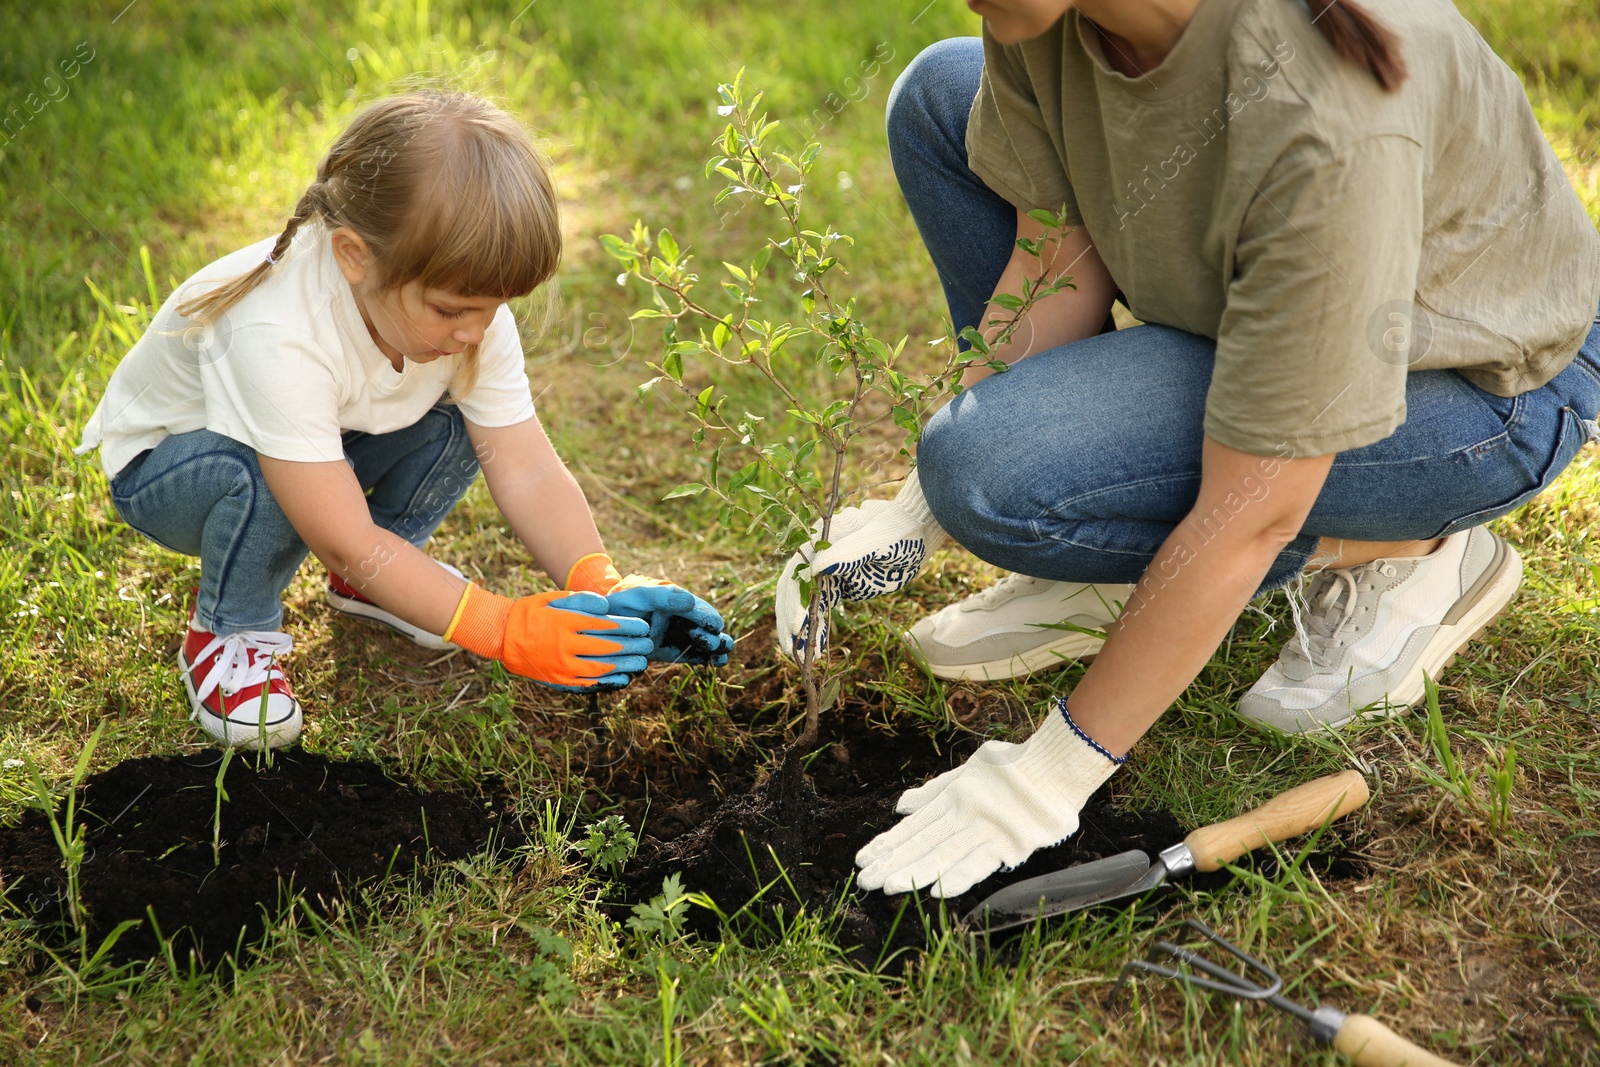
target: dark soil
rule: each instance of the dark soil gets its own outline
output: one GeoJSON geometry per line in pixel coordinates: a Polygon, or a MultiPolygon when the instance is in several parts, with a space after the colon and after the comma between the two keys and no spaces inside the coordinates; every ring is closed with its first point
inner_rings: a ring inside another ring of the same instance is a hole
{"type": "MultiPolygon", "coordinates": [[[[891,734],[868,726],[861,718],[836,714],[823,720],[821,752],[798,783],[777,774],[718,799],[704,796],[658,807],[643,824],[641,848],[622,877],[628,904],[658,895],[665,875],[680,874],[685,888],[709,894],[728,915],[740,910],[766,885],[759,904],[746,911],[745,931],[760,937],[777,931],[780,913],[792,916],[801,905],[813,914],[839,915],[837,941],[861,965],[899,970],[950,917],[959,917],[997,889],[1029,877],[1133,849],[1154,854],[1181,840],[1187,831],[1168,813],[1124,810],[1106,786],[1094,795],[1081,815],[1079,832],[1059,845],[1042,849],[1014,871],[997,873],[960,897],[944,902],[921,893],[887,896],[880,892],[844,891],[855,873],[854,855],[863,844],[898,821],[893,805],[901,792],[961,763],[980,741],[968,735],[932,738],[920,733],[891,734]]],[[[1329,879],[1358,876],[1359,863],[1341,855],[1324,855],[1316,865],[1329,879]]],[[[1223,872],[1187,877],[1190,888],[1219,888],[1233,877],[1223,872]]],[[[715,916],[696,909],[692,929],[715,937],[715,916]]],[[[1274,861],[1257,855],[1258,869],[1269,874],[1274,861]]],[[[733,764],[725,772],[737,778],[746,768],[733,764]]]]}
{"type": "MultiPolygon", "coordinates": [[[[482,853],[493,842],[517,843],[499,800],[444,792],[423,793],[368,762],[341,762],[291,749],[258,771],[249,755],[236,754],[225,775],[219,865],[213,854],[214,785],[221,755],[146,757],[125,762],[86,779],[80,795],[78,820],[86,829],[86,850],[79,877],[91,952],[125,919],[141,922],[118,940],[112,955],[121,961],[157,957],[162,950],[146,914],[149,908],[181,967],[192,950],[204,967],[260,938],[266,923],[297,892],[307,908],[326,914],[338,900],[360,905],[359,889],[389,877],[421,872],[429,865],[482,853]]],[[[45,813],[34,809],[16,827],[0,828],[0,880],[10,900],[64,943],[70,939],[62,859],[45,813]]]]}

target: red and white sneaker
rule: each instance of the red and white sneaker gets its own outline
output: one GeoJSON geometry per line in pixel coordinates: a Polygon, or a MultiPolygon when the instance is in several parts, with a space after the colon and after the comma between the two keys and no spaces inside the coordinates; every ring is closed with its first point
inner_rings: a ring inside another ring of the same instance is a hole
{"type": "MultiPolygon", "coordinates": [[[[327,600],[334,610],[345,615],[377,622],[386,626],[425,649],[442,650],[456,647],[439,636],[420,628],[389,612],[365,597],[341,577],[330,572],[328,581],[327,600]]],[[[456,577],[465,579],[464,574],[453,566],[441,562],[437,564],[456,577]]]]}
{"type": "Polygon", "coordinates": [[[191,707],[191,718],[212,738],[225,747],[252,749],[287,747],[300,737],[303,721],[301,707],[292,694],[279,662],[293,649],[292,638],[281,632],[248,631],[222,636],[189,628],[177,659],[191,707]]]}

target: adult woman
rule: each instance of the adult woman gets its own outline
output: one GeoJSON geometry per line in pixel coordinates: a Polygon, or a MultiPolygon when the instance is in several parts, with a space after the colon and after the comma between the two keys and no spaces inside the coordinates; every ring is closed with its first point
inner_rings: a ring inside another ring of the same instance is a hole
{"type": "MultiPolygon", "coordinates": [[[[1342,0],[968,0],[985,19],[984,41],[942,42],[913,62],[890,99],[890,136],[898,176],[943,282],[957,328],[1008,316],[990,297],[1020,291],[1030,259],[1012,241],[1046,236],[1028,209],[1060,209],[1073,227],[1051,247],[1077,287],[1045,299],[1001,356],[1012,368],[980,382],[929,421],[916,474],[897,498],[844,515],[813,567],[829,596],[858,600],[902,585],[946,532],[982,558],[1028,576],[1081,583],[1136,583],[1117,621],[1084,678],[1022,745],[988,744],[962,767],[901,798],[906,819],[861,850],[863,886],[953,894],[1075,831],[1080,806],[1203,666],[1252,596],[1313,570],[1301,631],[1240,706],[1246,716],[1289,730],[1336,728],[1359,714],[1388,713],[1421,697],[1423,672],[1435,672],[1506,606],[1521,579],[1516,551],[1484,527],[1550,483],[1592,435],[1600,402],[1600,245],[1514,78],[1446,0],[1395,0],[1378,20],[1342,0]],[[1118,289],[1142,327],[1097,334],[1118,289]]],[[[780,639],[805,636],[792,611],[779,618],[780,639]]]]}

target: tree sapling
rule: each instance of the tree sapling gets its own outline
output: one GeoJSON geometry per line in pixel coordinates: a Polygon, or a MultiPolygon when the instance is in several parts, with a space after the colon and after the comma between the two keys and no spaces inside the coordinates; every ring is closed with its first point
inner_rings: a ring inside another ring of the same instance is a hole
{"type": "MultiPolygon", "coordinates": [[[[863,399],[873,392],[887,399],[887,416],[905,433],[901,454],[909,456],[931,404],[961,390],[960,374],[975,362],[1003,372],[1007,365],[996,356],[1037,301],[1071,286],[1071,277],[1055,269],[1064,222],[1058,212],[1031,213],[1053,232],[1016,245],[1041,263],[1039,274],[1024,281],[1022,296],[997,295],[995,305],[1010,313],[990,320],[983,331],[970,327],[942,340],[942,361],[929,373],[904,368],[908,337],[885,342],[859,317],[855,298],[837,292],[841,253],[854,240],[830,227],[818,229],[802,216],[802,196],[822,146],[813,140],[796,153],[780,151],[772,139],[781,124],[761,110],[763,93],[746,94],[742,69],[730,83],[719,85],[719,115],[729,118],[705,171],[726,181],[715,203],[741,198],[759,206],[777,226],[747,261],[724,262],[719,297],[701,297],[692,257],[669,231],[636,223],[630,236],[604,235],[601,242],[624,268],[619,281],[635,278],[647,283],[651,305],[634,312],[633,319],[664,319],[664,355],[641,394],[663,382],[686,397],[694,446],[710,445],[705,480],[679,485],[665,499],[708,493],[719,499],[724,527],[744,515],[750,532],[770,537],[782,557],[809,541],[826,548],[833,518],[843,502],[845,462],[852,442],[869,424],[861,421],[863,399]],[[690,385],[690,360],[737,368],[772,390],[805,439],[791,447],[788,423],[735,408],[716,382],[690,385]],[[798,313],[786,322],[765,317],[786,298],[798,313]],[[813,373],[801,384],[808,355],[813,373]]],[[[840,678],[825,678],[816,641],[806,641],[798,659],[806,712],[803,730],[785,753],[786,768],[816,745],[822,711],[838,695],[840,678]]],[[[822,600],[815,576],[800,574],[811,633],[818,633],[822,600]]]]}

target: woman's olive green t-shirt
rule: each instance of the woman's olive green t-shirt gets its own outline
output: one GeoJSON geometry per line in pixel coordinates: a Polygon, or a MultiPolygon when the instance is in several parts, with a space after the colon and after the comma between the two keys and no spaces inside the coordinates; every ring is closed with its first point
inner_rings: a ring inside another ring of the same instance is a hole
{"type": "Polygon", "coordinates": [[[1450,368],[1489,392],[1508,397],[1540,387],[1568,365],[1595,320],[1600,293],[1600,239],[1538,125],[1517,79],[1447,0],[1389,0],[1364,6],[1397,36],[1409,76],[1397,93],[1386,93],[1366,70],[1339,58],[1296,0],[1203,0],[1173,50],[1158,67],[1135,79],[1115,72],[1105,59],[1106,38],[1074,10],[1044,36],[1005,48],[985,36],[985,70],[966,134],[970,166],[991,188],[1021,209],[1058,209],[1086,228],[1135,317],[1217,340],[1204,429],[1223,444],[1254,454],[1319,455],[1356,448],[1385,438],[1404,420],[1406,372],[1450,368]]]}

